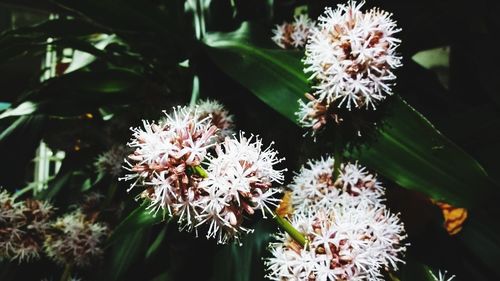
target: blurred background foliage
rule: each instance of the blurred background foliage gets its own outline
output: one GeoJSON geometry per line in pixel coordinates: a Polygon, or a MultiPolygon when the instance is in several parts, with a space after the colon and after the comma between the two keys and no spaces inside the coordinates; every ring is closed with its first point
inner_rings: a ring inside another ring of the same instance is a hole
{"type": "MultiPolygon", "coordinates": [[[[396,96],[388,100],[387,113],[380,121],[381,126],[368,138],[361,140],[339,139],[337,132],[325,134],[316,142],[302,136],[304,132],[295,122],[296,103],[310,87],[302,70],[301,52],[279,50],[270,39],[273,26],[292,19],[297,10],[306,10],[313,20],[328,6],[335,6],[337,1],[253,0],[166,0],[6,1],[0,0],[0,87],[0,153],[2,161],[0,185],[10,191],[29,189],[25,195],[50,200],[60,209],[79,202],[86,193],[99,192],[107,197],[100,211],[114,230],[107,244],[105,257],[101,263],[76,273],[85,280],[263,280],[265,274],[262,261],[267,243],[277,228],[271,221],[254,221],[256,232],[246,237],[241,247],[235,245],[217,246],[190,233],[179,233],[176,227],[151,216],[126,191],[126,186],[114,177],[97,173],[93,164],[98,156],[116,144],[125,144],[130,133],[128,128],[139,124],[141,119],[158,119],[162,110],[180,104],[186,104],[196,97],[218,99],[235,115],[238,128],[261,135],[268,143],[273,139],[288,168],[287,182],[305,160],[330,153],[361,163],[376,171],[388,188],[389,207],[400,212],[410,237],[407,263],[400,272],[387,276],[388,280],[433,280],[430,273],[443,268],[457,275],[459,280],[500,280],[499,192],[500,118],[500,85],[496,66],[500,61],[497,45],[500,6],[492,1],[368,1],[367,6],[377,6],[393,13],[401,29],[403,66],[397,73],[396,96]],[[54,151],[63,151],[65,156],[57,172],[36,193],[35,156],[41,140],[54,151]],[[466,208],[469,216],[458,234],[450,236],[444,227],[441,211],[430,199],[466,208]],[[55,67],[49,76],[46,67],[47,51],[55,54],[55,67]]],[[[3,261],[0,265],[0,280],[34,280],[61,275],[62,269],[43,259],[37,263],[14,264],[3,261]]]]}

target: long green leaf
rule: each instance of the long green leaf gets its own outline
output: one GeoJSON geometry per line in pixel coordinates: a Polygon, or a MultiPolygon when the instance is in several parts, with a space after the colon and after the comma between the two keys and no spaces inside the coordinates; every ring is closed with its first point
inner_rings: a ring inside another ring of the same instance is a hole
{"type": "MultiPolygon", "coordinates": [[[[491,183],[489,178],[482,168],[475,160],[445,137],[425,118],[401,99],[395,97],[390,110],[391,114],[386,119],[377,139],[373,142],[347,154],[404,187],[422,192],[435,199],[449,202],[458,206],[474,206],[490,189],[491,183]]],[[[287,52],[261,48],[253,45],[247,34],[249,29],[244,26],[235,32],[224,34],[209,34],[206,41],[208,54],[223,71],[243,85],[271,107],[296,123],[294,113],[298,108],[297,100],[309,89],[306,76],[302,71],[300,56],[295,52],[287,52]]]]}
{"type": "Polygon", "coordinates": [[[158,214],[154,215],[147,209],[147,203],[145,202],[134,210],[116,227],[111,235],[108,240],[108,245],[116,242],[120,238],[125,236],[129,233],[140,229],[149,227],[154,224],[160,222],[164,219],[162,214],[158,214]]]}
{"type": "Polygon", "coordinates": [[[143,258],[141,254],[145,252],[148,241],[149,233],[151,225],[149,227],[137,229],[128,233],[120,238],[113,249],[112,253],[112,257],[110,260],[110,266],[107,271],[109,276],[109,280],[115,281],[116,280],[123,280],[124,276],[130,268],[130,265],[137,259],[143,258]]]}
{"type": "Polygon", "coordinates": [[[472,207],[482,201],[487,193],[491,190],[492,184],[488,176],[479,163],[464,151],[444,136],[424,117],[400,98],[396,97],[391,106],[391,113],[384,121],[385,125],[380,131],[380,136],[372,143],[365,145],[347,155],[358,160],[404,187],[422,192],[437,200],[449,202],[458,206],[472,207]]]}
{"type": "Polygon", "coordinates": [[[257,39],[249,38],[250,25],[246,24],[241,27],[238,31],[226,34],[221,33],[207,34],[205,41],[208,47],[208,54],[217,65],[230,76],[252,91],[257,97],[292,121],[297,122],[294,113],[296,110],[297,100],[303,97],[305,92],[309,90],[307,79],[303,73],[300,59],[302,55],[300,52],[295,52],[267,49],[256,47],[250,42],[257,39]]]}

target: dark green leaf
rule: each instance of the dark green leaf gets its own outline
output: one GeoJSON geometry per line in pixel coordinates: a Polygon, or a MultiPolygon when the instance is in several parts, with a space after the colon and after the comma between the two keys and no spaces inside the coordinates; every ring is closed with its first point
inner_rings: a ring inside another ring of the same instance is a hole
{"type": "Polygon", "coordinates": [[[155,214],[146,209],[148,205],[146,201],[140,206],[138,207],[127,216],[114,230],[112,234],[108,240],[108,244],[114,243],[118,240],[125,236],[129,233],[140,229],[147,228],[156,223],[158,223],[164,220],[163,213],[155,214]]]}
{"type": "Polygon", "coordinates": [[[151,244],[146,253],[145,258],[148,259],[152,257],[157,253],[160,248],[161,244],[162,244],[166,237],[167,227],[164,227],[157,236],[153,243],[151,244]]]}
{"type": "MultiPolygon", "coordinates": [[[[378,137],[375,141],[347,155],[378,171],[379,173],[406,188],[420,191],[435,199],[449,202],[458,206],[471,206],[478,203],[491,187],[491,181],[482,168],[475,160],[445,137],[421,115],[399,98],[395,98],[390,111],[391,115],[386,119],[378,137]]],[[[245,86],[268,105],[295,122],[294,112],[298,109],[297,100],[309,89],[306,76],[302,71],[302,66],[298,53],[264,49],[252,45],[245,33],[249,31],[244,26],[236,32],[225,34],[212,34],[207,36],[208,54],[222,70],[245,86]]]]}
{"type": "Polygon", "coordinates": [[[488,176],[478,162],[444,136],[425,118],[400,98],[396,97],[391,105],[391,114],[384,121],[384,125],[377,140],[354,151],[349,156],[360,161],[401,186],[422,192],[434,199],[451,203],[457,206],[463,206],[470,207],[480,202],[491,188],[492,184],[488,176]]]}
{"type": "Polygon", "coordinates": [[[0,115],[0,119],[7,118],[5,117],[18,116],[27,115],[31,114],[37,110],[37,105],[32,102],[28,101],[20,104],[17,107],[8,109],[0,115]]]}
{"type": "Polygon", "coordinates": [[[64,174],[58,175],[52,180],[48,183],[48,188],[44,190],[37,194],[37,198],[44,200],[50,201],[54,199],[57,195],[69,182],[71,178],[73,172],[69,172],[64,174]]]}
{"type": "Polygon", "coordinates": [[[243,25],[240,29],[232,33],[224,34],[208,34],[206,40],[208,54],[212,59],[223,71],[249,89],[264,102],[291,120],[297,122],[294,113],[297,107],[297,100],[303,97],[309,89],[306,77],[303,73],[300,58],[303,55],[299,52],[293,52],[259,48],[251,45],[250,38],[246,35],[248,31],[248,25],[243,25]]]}
{"type": "Polygon", "coordinates": [[[469,254],[464,262],[470,262],[469,256],[476,256],[481,257],[482,264],[484,263],[483,267],[477,267],[477,265],[470,265],[476,267],[476,270],[486,275],[495,275],[498,279],[500,276],[500,269],[497,262],[500,258],[500,239],[498,234],[500,231],[500,226],[497,221],[498,217],[498,211],[496,215],[492,214],[484,215],[477,215],[471,212],[471,215],[465,224],[461,232],[457,236],[464,244],[470,254],[469,254]]]}
{"type": "Polygon", "coordinates": [[[125,234],[125,235],[119,238],[112,251],[112,256],[110,259],[110,264],[107,270],[109,277],[107,280],[123,280],[124,276],[130,268],[131,264],[137,259],[141,257],[144,252],[147,245],[151,224],[148,227],[138,228],[125,234]]]}
{"type": "Polygon", "coordinates": [[[398,277],[393,276],[391,281],[437,281],[433,276],[433,274],[429,267],[411,259],[410,258],[398,273],[397,272],[398,277]]]}
{"type": "Polygon", "coordinates": [[[150,280],[151,281],[169,281],[173,279],[170,276],[169,272],[167,272],[169,271],[165,272],[161,274],[150,280]]]}
{"type": "Polygon", "coordinates": [[[15,37],[36,39],[37,38],[50,38],[67,37],[69,36],[74,37],[94,34],[95,33],[103,32],[104,30],[100,27],[95,26],[88,22],[86,22],[76,19],[70,19],[62,17],[57,19],[52,19],[39,24],[6,31],[0,34],[0,41],[9,36],[15,37]]]}
{"type": "Polygon", "coordinates": [[[22,102],[15,107],[0,114],[0,119],[8,116],[23,115],[36,113],[40,113],[59,116],[77,116],[90,111],[97,111],[100,107],[108,105],[127,104],[136,99],[138,89],[144,82],[143,78],[134,72],[123,69],[106,69],[108,70],[90,71],[79,70],[44,82],[39,88],[28,93],[23,97],[22,102]]]}
{"type": "Polygon", "coordinates": [[[0,153],[3,163],[8,163],[8,169],[0,169],[0,185],[7,188],[10,187],[17,189],[26,184],[25,178],[26,174],[26,168],[34,157],[36,148],[40,142],[46,120],[45,116],[35,115],[21,116],[16,119],[9,118],[0,120],[0,127],[2,131],[0,134],[0,153]]]}
{"type": "Polygon", "coordinates": [[[11,105],[11,103],[5,102],[0,102],[0,111],[8,109],[11,105]]]}
{"type": "Polygon", "coordinates": [[[265,275],[262,257],[266,255],[265,250],[271,238],[271,233],[277,229],[268,227],[274,224],[260,220],[257,224],[253,233],[247,235],[243,240],[241,246],[234,244],[228,245],[221,250],[214,259],[214,276],[209,280],[218,281],[241,281],[262,280],[262,276],[265,275]]]}

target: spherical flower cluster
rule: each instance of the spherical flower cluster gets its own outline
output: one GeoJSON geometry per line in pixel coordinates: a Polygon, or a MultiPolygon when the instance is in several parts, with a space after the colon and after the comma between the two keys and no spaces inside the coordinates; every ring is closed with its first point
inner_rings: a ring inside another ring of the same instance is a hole
{"type": "Polygon", "coordinates": [[[242,132],[238,137],[227,137],[224,142],[216,146],[216,154],[208,158],[208,177],[200,183],[200,187],[207,195],[201,201],[200,224],[205,223],[209,224],[208,237],[215,237],[220,244],[234,238],[238,240],[241,233],[249,232],[250,230],[242,226],[243,218],[246,214],[253,215],[256,210],[261,210],[263,217],[266,217],[266,211],[272,212],[271,206],[276,207],[279,200],[273,197],[280,189],[272,187],[273,182],[282,183],[284,170],[277,170],[273,167],[284,159],[277,158],[277,152],[270,146],[263,150],[261,140],[257,137],[252,136],[248,138],[242,132]]]}
{"type": "MultiPolygon", "coordinates": [[[[406,238],[403,225],[397,216],[391,213],[381,205],[362,204],[354,205],[347,202],[340,202],[328,209],[316,209],[294,214],[291,224],[306,237],[308,242],[304,247],[299,244],[287,234],[283,233],[276,236],[277,242],[269,244],[272,256],[265,262],[269,272],[267,278],[278,281],[297,280],[332,281],[341,280],[367,280],[374,281],[383,280],[381,270],[397,269],[397,263],[401,261],[399,256],[407,250],[402,241],[406,238]]],[[[350,201],[353,197],[343,196],[344,200],[350,201]]]]}
{"type": "Polygon", "coordinates": [[[196,103],[195,108],[199,120],[202,120],[210,116],[211,124],[218,128],[216,133],[219,141],[224,141],[225,137],[230,136],[234,134],[234,117],[226,110],[222,104],[215,100],[202,100],[196,103]]]}
{"type": "Polygon", "coordinates": [[[102,245],[108,234],[108,227],[100,223],[94,222],[88,219],[80,210],[76,210],[59,218],[53,223],[51,231],[47,236],[44,245],[47,256],[56,262],[62,265],[71,264],[81,267],[90,265],[93,259],[99,258],[103,253],[102,245]]]}
{"type": "Polygon", "coordinates": [[[335,161],[333,157],[328,156],[317,160],[309,160],[307,165],[303,166],[294,178],[292,183],[288,186],[292,192],[293,203],[294,209],[303,209],[310,206],[327,207],[336,203],[342,199],[342,195],[345,194],[353,198],[348,202],[355,204],[364,201],[374,204],[380,203],[384,194],[384,189],[373,174],[371,174],[363,167],[357,164],[345,163],[341,164],[338,178],[334,178],[334,165],[335,161]]]}
{"type": "Polygon", "coordinates": [[[293,23],[284,23],[280,25],[276,25],[275,29],[273,30],[273,34],[272,40],[280,47],[285,49],[300,48],[304,47],[310,34],[311,30],[315,25],[315,23],[309,19],[307,15],[301,15],[294,17],[293,23]]]}
{"type": "Polygon", "coordinates": [[[278,190],[272,187],[272,182],[281,182],[283,178],[282,171],[275,170],[273,166],[281,161],[277,156],[277,152],[269,147],[263,150],[261,140],[256,137],[245,138],[241,133],[239,138],[226,136],[222,142],[221,137],[232,129],[232,117],[217,102],[202,102],[195,106],[175,109],[172,114],[167,114],[167,118],[157,124],[144,121],[144,128],[132,129],[134,134],[129,145],[136,150],[128,158],[126,169],[130,171],[123,179],[133,181],[129,190],[136,186],[142,186],[145,190],[139,195],[148,201],[150,211],[155,214],[162,209],[170,216],[176,219],[181,230],[193,230],[203,226],[207,231],[207,238],[216,238],[219,243],[225,243],[230,240],[238,241],[241,234],[252,230],[242,226],[244,214],[252,215],[259,208],[265,216],[265,209],[269,210],[278,200],[272,197],[278,190]],[[208,164],[207,171],[202,167],[208,164]],[[207,157],[209,152],[215,154],[207,157]]]}
{"type": "Polygon", "coordinates": [[[122,171],[122,166],[123,160],[126,156],[130,154],[130,150],[127,146],[121,145],[114,145],[107,151],[99,155],[96,160],[94,164],[95,168],[97,169],[98,173],[104,174],[108,174],[114,177],[118,177],[122,171]]]}
{"type": "Polygon", "coordinates": [[[157,124],[153,122],[143,121],[143,128],[132,128],[133,136],[128,145],[136,150],[128,157],[130,161],[126,161],[127,165],[126,169],[131,173],[120,179],[133,181],[129,190],[138,185],[145,187],[142,196],[150,200],[150,209],[156,213],[159,209],[166,209],[170,215],[179,216],[181,222],[185,221],[190,225],[197,199],[200,195],[197,189],[197,185],[201,178],[192,172],[193,168],[201,164],[207,153],[207,149],[214,145],[212,139],[217,128],[211,124],[211,118],[209,117],[199,120],[194,109],[187,107],[174,108],[172,113],[166,114],[166,118],[157,124]]]}
{"type": "Polygon", "coordinates": [[[55,209],[49,203],[41,201],[29,199],[22,201],[17,201],[6,190],[0,192],[0,260],[5,258],[12,261],[16,260],[20,262],[39,258],[43,247],[43,243],[46,232],[49,227],[49,220],[55,209]]]}
{"type": "Polygon", "coordinates": [[[338,5],[337,9],[326,8],[325,12],[318,20],[318,26],[312,29],[306,48],[306,56],[304,62],[306,66],[305,71],[311,74],[310,79],[316,81],[314,96],[330,105],[334,103],[339,107],[343,106],[350,110],[353,107],[358,108],[375,109],[376,104],[392,93],[392,82],[396,77],[391,70],[401,66],[401,57],[395,54],[395,50],[401,41],[392,35],[400,31],[392,19],[390,13],[374,8],[365,12],[360,11],[364,3],[358,4],[354,1],[350,1],[347,5],[338,5]]]}

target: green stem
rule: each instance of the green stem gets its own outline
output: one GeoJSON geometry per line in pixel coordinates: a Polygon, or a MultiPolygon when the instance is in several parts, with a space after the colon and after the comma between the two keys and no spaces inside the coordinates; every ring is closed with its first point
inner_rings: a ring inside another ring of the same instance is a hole
{"type": "Polygon", "coordinates": [[[271,214],[274,216],[275,220],[279,226],[279,227],[285,231],[298,243],[303,247],[305,247],[307,242],[307,241],[303,234],[301,233],[295,228],[293,226],[288,220],[280,216],[276,213],[271,214]]]}
{"type": "Polygon", "coordinates": [[[342,137],[340,133],[338,133],[335,138],[334,145],[334,164],[333,179],[336,180],[340,174],[340,168],[341,164],[343,161],[343,154],[342,152],[343,148],[342,137]]]}
{"type": "Polygon", "coordinates": [[[208,174],[207,172],[202,166],[198,165],[193,167],[194,172],[203,178],[208,178],[208,174]]]}
{"type": "MultiPolygon", "coordinates": [[[[288,220],[280,216],[277,213],[273,212],[271,214],[275,219],[275,220],[281,229],[282,229],[286,232],[298,243],[303,247],[305,247],[307,241],[305,237],[296,229],[293,226],[288,220]]],[[[208,174],[204,168],[199,165],[193,167],[193,171],[200,176],[204,178],[208,178],[208,174]]]]}
{"type": "Polygon", "coordinates": [[[193,76],[192,88],[192,92],[190,102],[190,106],[194,106],[196,103],[199,97],[199,77],[196,75],[193,76]]]}
{"type": "Polygon", "coordinates": [[[73,266],[72,264],[66,264],[64,270],[64,271],[61,277],[60,281],[69,281],[71,278],[71,274],[73,266]]]}

